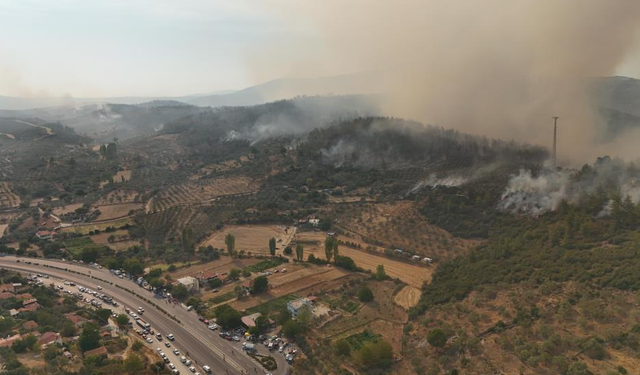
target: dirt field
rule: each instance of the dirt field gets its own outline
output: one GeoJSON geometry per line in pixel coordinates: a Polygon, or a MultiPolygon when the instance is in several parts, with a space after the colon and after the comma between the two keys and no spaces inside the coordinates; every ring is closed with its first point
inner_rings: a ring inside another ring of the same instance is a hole
{"type": "Polygon", "coordinates": [[[280,254],[292,239],[295,234],[295,228],[291,227],[268,225],[247,225],[239,226],[226,226],[220,231],[214,233],[199,246],[211,246],[222,249],[226,248],[225,239],[228,233],[232,233],[235,237],[235,246],[237,251],[244,250],[253,254],[258,254],[269,255],[268,242],[270,238],[276,238],[277,244],[276,254],[280,254]]]}
{"type": "Polygon", "coordinates": [[[413,251],[417,254],[434,258],[438,260],[448,259],[466,252],[480,243],[479,241],[456,238],[446,231],[438,227],[429,224],[425,218],[416,211],[415,202],[404,201],[393,203],[364,204],[347,204],[337,205],[332,209],[339,218],[339,226],[353,237],[369,242],[373,240],[384,243],[386,248],[399,248],[413,251]]]}
{"type": "Polygon", "coordinates": [[[83,206],[83,204],[81,203],[74,203],[76,204],[72,204],[60,207],[57,207],[52,210],[53,215],[62,215],[73,212],[77,209],[83,206]]]}
{"type": "Polygon", "coordinates": [[[101,213],[98,218],[97,221],[109,220],[128,216],[129,212],[132,210],[142,209],[143,205],[142,203],[126,203],[122,204],[116,204],[100,206],[97,207],[101,213]]]}
{"type": "MultiPolygon", "coordinates": [[[[404,282],[416,288],[421,288],[425,281],[430,281],[434,270],[433,266],[428,268],[390,259],[382,256],[371,254],[361,250],[352,249],[341,245],[339,251],[340,255],[347,256],[353,259],[357,266],[374,272],[379,264],[383,264],[387,275],[393,278],[398,278],[404,282]]],[[[324,241],[327,235],[322,232],[303,232],[296,235],[296,241],[316,241],[318,244],[305,244],[304,249],[305,259],[311,254],[323,259],[325,258],[324,247],[324,241]]],[[[341,240],[352,241],[346,237],[340,237],[341,240]]]]}
{"type": "Polygon", "coordinates": [[[398,305],[408,310],[412,307],[416,306],[419,301],[421,293],[420,290],[415,288],[411,286],[405,286],[395,297],[394,302],[398,305]]]}
{"type": "Polygon", "coordinates": [[[6,231],[9,226],[8,224],[0,224],[0,239],[4,237],[6,231]]]}
{"type": "Polygon", "coordinates": [[[95,243],[99,245],[104,245],[109,247],[115,251],[121,251],[126,250],[133,246],[140,246],[142,242],[128,239],[128,230],[118,230],[114,232],[102,232],[96,235],[91,236],[91,240],[95,243]],[[115,242],[109,243],[108,239],[113,234],[116,238],[115,242]]]}
{"type": "Polygon", "coordinates": [[[0,182],[0,208],[11,208],[19,206],[21,201],[19,196],[15,194],[11,191],[11,185],[7,182],[0,182]]]}

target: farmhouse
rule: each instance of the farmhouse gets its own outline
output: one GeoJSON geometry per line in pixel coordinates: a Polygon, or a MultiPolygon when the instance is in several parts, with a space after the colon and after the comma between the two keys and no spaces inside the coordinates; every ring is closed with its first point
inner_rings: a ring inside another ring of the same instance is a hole
{"type": "Polygon", "coordinates": [[[35,321],[31,320],[26,322],[21,326],[26,330],[29,331],[36,329],[38,326],[38,325],[35,321]]]}
{"type": "Polygon", "coordinates": [[[45,332],[39,337],[38,344],[42,345],[40,346],[45,346],[55,342],[60,342],[60,336],[58,333],[52,332],[45,332]]]}
{"type": "Polygon", "coordinates": [[[107,348],[103,346],[92,350],[90,350],[84,353],[84,357],[86,358],[92,356],[107,357],[108,353],[107,348]]]}
{"type": "Polygon", "coordinates": [[[10,347],[14,344],[13,343],[21,339],[23,337],[19,334],[16,334],[16,335],[9,337],[5,339],[0,339],[0,347],[10,347]]]}
{"type": "Polygon", "coordinates": [[[197,277],[201,282],[205,282],[210,280],[218,278],[218,274],[214,272],[210,271],[202,271],[197,277]]]}
{"type": "Polygon", "coordinates": [[[198,291],[199,289],[199,283],[198,279],[191,276],[185,276],[187,277],[180,278],[176,281],[180,284],[184,286],[190,291],[198,291]]]}
{"type": "Polygon", "coordinates": [[[51,231],[39,231],[36,233],[36,237],[41,240],[48,240],[52,239],[55,234],[56,236],[56,233],[51,231]]]}
{"type": "Polygon", "coordinates": [[[320,220],[316,218],[310,218],[312,219],[308,219],[310,220],[308,221],[310,225],[314,226],[318,226],[320,222],[320,220]]]}
{"type": "Polygon", "coordinates": [[[301,311],[305,308],[311,309],[313,306],[313,302],[315,301],[315,297],[302,297],[287,303],[287,309],[291,314],[293,318],[296,318],[301,311]]]}

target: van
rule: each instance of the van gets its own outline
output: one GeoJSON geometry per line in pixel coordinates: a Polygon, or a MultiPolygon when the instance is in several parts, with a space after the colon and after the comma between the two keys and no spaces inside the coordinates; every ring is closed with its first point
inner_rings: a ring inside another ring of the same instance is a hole
{"type": "Polygon", "coordinates": [[[207,373],[211,373],[211,368],[209,366],[205,365],[204,367],[203,365],[203,370],[207,373]]]}

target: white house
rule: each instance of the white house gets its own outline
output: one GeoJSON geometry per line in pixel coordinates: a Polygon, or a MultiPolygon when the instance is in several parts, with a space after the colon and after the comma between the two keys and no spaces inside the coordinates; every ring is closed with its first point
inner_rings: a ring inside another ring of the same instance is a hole
{"type": "Polygon", "coordinates": [[[199,283],[198,279],[190,276],[185,276],[187,277],[180,278],[176,281],[180,284],[184,286],[190,291],[198,291],[199,289],[199,283]]]}
{"type": "Polygon", "coordinates": [[[287,309],[291,314],[293,318],[296,318],[303,308],[307,308],[311,309],[313,306],[313,302],[315,301],[315,297],[302,297],[287,303],[287,309]]]}

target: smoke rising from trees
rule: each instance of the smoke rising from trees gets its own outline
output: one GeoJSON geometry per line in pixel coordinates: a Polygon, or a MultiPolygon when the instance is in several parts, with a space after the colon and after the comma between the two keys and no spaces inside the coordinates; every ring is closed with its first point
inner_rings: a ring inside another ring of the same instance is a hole
{"type": "Polygon", "coordinates": [[[300,57],[306,51],[289,51],[286,45],[270,46],[270,50],[253,69],[258,76],[279,68],[277,75],[369,71],[374,75],[380,92],[386,94],[382,113],[416,119],[423,122],[503,139],[513,139],[551,146],[552,116],[560,116],[559,155],[561,162],[581,163],[608,152],[631,159],[639,156],[625,135],[621,145],[615,140],[607,144],[599,144],[603,124],[587,87],[590,77],[612,75],[637,44],[640,25],[640,2],[629,0],[606,2],[595,0],[533,0],[511,1],[488,0],[450,1],[445,0],[392,2],[381,0],[354,0],[349,2],[330,0],[321,3],[279,1],[282,16],[300,29],[320,37],[322,50],[312,52],[314,59],[300,57]],[[275,63],[284,56],[292,57],[291,62],[275,63]]]}

